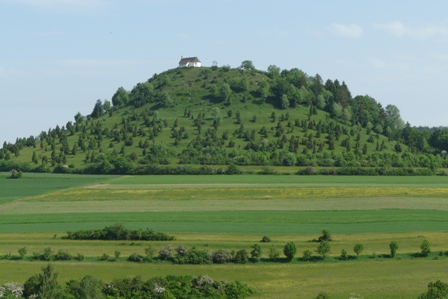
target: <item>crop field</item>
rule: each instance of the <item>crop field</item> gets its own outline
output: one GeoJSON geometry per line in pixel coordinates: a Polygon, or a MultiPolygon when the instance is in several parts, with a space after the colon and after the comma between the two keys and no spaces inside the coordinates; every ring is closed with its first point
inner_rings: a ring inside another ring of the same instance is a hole
{"type": "Polygon", "coordinates": [[[8,174],[0,174],[0,282],[17,281],[23,282],[47,263],[33,260],[32,255],[49,247],[54,251],[65,250],[74,255],[81,253],[86,257],[83,261],[53,261],[61,281],[80,279],[83,275],[91,274],[105,281],[139,275],[145,278],[168,275],[209,275],[216,279],[239,280],[257,291],[251,298],[288,298],[315,298],[320,291],[328,292],[331,298],[349,298],[351,293],[361,294],[365,298],[415,298],[425,290],[427,284],[438,279],[446,282],[448,239],[448,177],[348,177],[280,175],[274,176],[255,175],[233,176],[83,176],[44,174],[26,174],[19,180],[7,179],[8,174]],[[161,261],[139,264],[126,261],[127,256],[136,253],[144,255],[144,249],[150,245],[158,250],[169,244],[175,247],[183,245],[211,252],[218,249],[240,250],[245,248],[249,253],[253,244],[260,244],[263,251],[261,262],[242,265],[176,265],[161,261]],[[145,241],[82,241],[60,239],[69,231],[97,229],[119,222],[131,229],[149,228],[175,236],[177,240],[165,242],[145,241]],[[296,257],[300,258],[305,250],[315,251],[318,243],[311,241],[320,235],[323,229],[329,229],[333,236],[331,253],[325,261],[317,259],[307,262],[296,259],[287,264],[282,254],[276,262],[268,259],[268,249],[274,246],[280,253],[287,242],[294,242],[298,248],[296,257]],[[354,256],[353,245],[362,243],[365,248],[358,259],[342,261],[337,258],[343,249],[354,256]],[[427,257],[418,257],[420,243],[425,239],[430,242],[432,253],[427,257]],[[120,251],[121,257],[116,261],[99,261],[98,257],[105,253],[113,257],[115,251],[120,251]],[[399,245],[396,258],[388,258],[390,241],[396,241],[399,245]],[[19,259],[17,250],[25,246],[28,252],[23,260],[19,259]],[[262,236],[270,236],[272,243],[260,243],[262,236]]]}

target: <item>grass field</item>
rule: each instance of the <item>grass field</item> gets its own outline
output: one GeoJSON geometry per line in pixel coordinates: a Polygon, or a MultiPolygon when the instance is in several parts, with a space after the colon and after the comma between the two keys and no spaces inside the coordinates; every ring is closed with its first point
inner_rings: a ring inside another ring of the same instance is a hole
{"type": "Polygon", "coordinates": [[[268,176],[256,175],[234,176],[79,176],[26,174],[19,180],[6,179],[7,174],[0,174],[0,256],[10,253],[15,256],[19,247],[27,247],[28,254],[24,261],[0,259],[0,283],[15,280],[22,282],[41,268],[45,263],[29,260],[32,254],[50,246],[54,251],[62,249],[74,254],[81,253],[87,257],[83,262],[54,262],[62,281],[77,279],[86,274],[92,274],[106,281],[131,275],[140,275],[146,278],[171,274],[209,275],[217,279],[240,280],[256,290],[255,298],[273,298],[280,294],[282,298],[313,298],[321,291],[327,291],[334,298],[349,298],[351,293],[360,293],[366,298],[416,298],[430,281],[445,280],[448,258],[444,253],[439,257],[437,253],[448,251],[447,229],[448,225],[448,177],[376,177],[268,176]],[[144,248],[150,244],[158,249],[168,244],[163,242],[71,241],[59,238],[68,230],[101,228],[114,223],[123,223],[129,228],[150,228],[176,236],[173,246],[184,245],[210,251],[221,248],[233,250],[246,249],[256,243],[261,244],[266,258],[268,248],[273,245],[280,251],[287,242],[294,241],[298,248],[297,258],[306,250],[316,251],[317,243],[309,241],[318,237],[323,229],[329,229],[333,234],[332,250],[329,260],[324,262],[266,262],[244,265],[211,265],[207,266],[173,265],[168,263],[134,264],[125,261],[127,255],[134,253],[144,254],[144,248]],[[360,259],[343,262],[336,259],[343,248],[352,254],[355,243],[363,243],[365,250],[360,259]],[[419,246],[423,239],[429,240],[433,254],[427,258],[411,258],[410,254],[419,252],[419,246]],[[371,254],[388,255],[388,244],[393,240],[399,244],[398,259],[376,257],[371,254]],[[118,262],[100,262],[95,259],[103,253],[113,256],[114,250],[119,250],[123,256],[118,262]],[[267,244],[258,243],[264,235],[269,235],[274,242],[267,244]]]}

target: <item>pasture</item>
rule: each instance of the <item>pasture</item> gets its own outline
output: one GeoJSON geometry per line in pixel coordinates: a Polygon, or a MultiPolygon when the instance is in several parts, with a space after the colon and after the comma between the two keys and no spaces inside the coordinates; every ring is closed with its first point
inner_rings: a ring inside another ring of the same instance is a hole
{"type": "Polygon", "coordinates": [[[446,230],[448,226],[448,177],[339,177],[282,175],[272,176],[255,175],[227,176],[82,176],[26,174],[19,180],[7,179],[4,173],[0,178],[0,257],[8,254],[17,255],[18,248],[27,247],[28,253],[24,260],[0,259],[0,283],[14,280],[21,282],[38,271],[45,262],[31,261],[32,253],[51,247],[53,251],[66,250],[72,254],[83,253],[85,261],[55,261],[54,265],[62,281],[77,279],[86,274],[91,274],[106,281],[131,275],[140,275],[145,278],[170,274],[209,275],[217,279],[240,280],[256,290],[256,294],[250,298],[273,298],[281,294],[281,298],[313,298],[321,291],[329,292],[331,298],[349,298],[351,293],[360,293],[366,298],[415,298],[424,291],[428,282],[440,279],[446,282],[448,240],[446,230]],[[255,243],[262,245],[262,262],[243,265],[175,265],[165,262],[137,264],[126,261],[126,257],[133,253],[144,254],[144,248],[151,245],[158,249],[166,245],[194,247],[211,251],[218,249],[247,250],[255,243]],[[131,228],[149,228],[176,236],[176,240],[170,242],[74,241],[61,239],[67,230],[96,229],[120,222],[131,228]],[[329,229],[333,235],[332,250],[328,261],[304,262],[296,260],[290,263],[266,261],[267,251],[272,246],[281,252],[287,242],[293,241],[298,247],[296,257],[301,257],[304,250],[315,252],[318,243],[310,241],[318,237],[323,229],[329,229]],[[362,243],[365,249],[358,260],[342,261],[336,259],[344,248],[352,256],[355,243],[362,243]],[[409,255],[420,251],[419,246],[423,239],[429,240],[433,254],[426,258],[414,258],[409,255]],[[98,261],[97,257],[104,253],[111,255],[117,250],[121,252],[121,258],[115,262],[98,261]],[[399,245],[396,259],[384,258],[389,252],[388,244],[395,240],[399,245]],[[271,243],[259,243],[264,234],[272,239],[271,243]]]}

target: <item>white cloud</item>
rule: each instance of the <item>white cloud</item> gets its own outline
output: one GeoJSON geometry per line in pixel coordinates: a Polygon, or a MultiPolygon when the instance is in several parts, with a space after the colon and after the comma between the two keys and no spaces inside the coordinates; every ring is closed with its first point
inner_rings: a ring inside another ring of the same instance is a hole
{"type": "Polygon", "coordinates": [[[2,1],[8,2],[17,3],[36,6],[87,6],[96,5],[100,3],[102,1],[96,0],[12,0],[4,0],[2,1]]]}
{"type": "Polygon", "coordinates": [[[88,59],[66,59],[68,60],[59,61],[58,64],[64,67],[83,68],[90,68],[111,67],[128,67],[137,65],[148,62],[147,61],[129,60],[108,60],[88,59]]]}
{"type": "Polygon", "coordinates": [[[0,64],[0,78],[9,79],[7,78],[15,77],[23,75],[23,73],[20,69],[12,67],[8,67],[2,66],[0,64]]]}
{"type": "Polygon", "coordinates": [[[332,23],[329,29],[334,35],[346,38],[359,38],[363,35],[363,31],[362,27],[356,24],[351,24],[345,25],[347,24],[332,23]]]}
{"type": "Polygon", "coordinates": [[[397,37],[408,37],[421,39],[425,39],[433,37],[438,37],[442,36],[443,37],[448,36],[448,27],[445,25],[433,24],[429,24],[424,26],[420,26],[414,27],[404,25],[401,21],[394,21],[389,23],[383,24],[378,24],[374,25],[374,28],[385,31],[397,37]]]}
{"type": "Polygon", "coordinates": [[[264,37],[288,37],[289,35],[290,34],[286,31],[282,30],[264,31],[260,31],[259,34],[264,37]]]}
{"type": "Polygon", "coordinates": [[[378,58],[375,58],[371,57],[373,58],[368,58],[368,62],[374,67],[380,69],[382,69],[386,67],[386,63],[382,60],[378,58]]]}

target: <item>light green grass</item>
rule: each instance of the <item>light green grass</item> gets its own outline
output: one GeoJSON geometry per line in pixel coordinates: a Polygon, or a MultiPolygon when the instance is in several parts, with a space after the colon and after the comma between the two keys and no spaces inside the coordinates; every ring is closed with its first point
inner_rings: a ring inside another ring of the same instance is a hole
{"type": "Polygon", "coordinates": [[[298,184],[305,187],[312,185],[327,186],[331,186],[335,185],[339,187],[350,186],[366,186],[370,185],[379,186],[399,186],[404,185],[414,187],[448,187],[448,177],[427,176],[419,177],[411,177],[413,176],[401,177],[367,176],[323,176],[269,175],[233,175],[229,176],[223,175],[198,175],[200,176],[184,175],[179,176],[171,175],[163,175],[157,176],[152,175],[148,176],[123,176],[113,179],[107,183],[116,185],[126,184],[214,184],[286,184],[298,184]]]}

